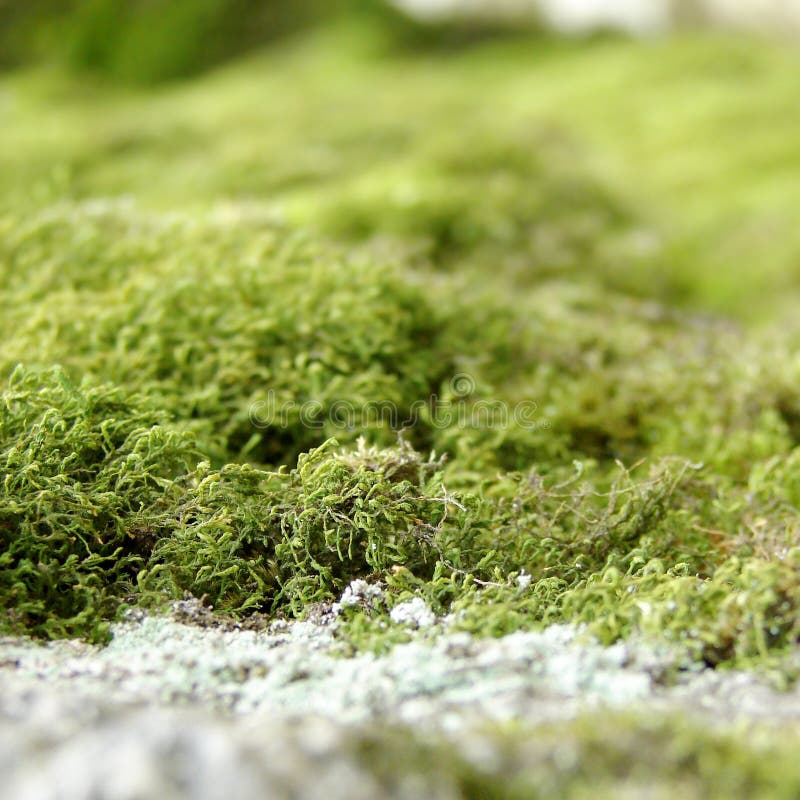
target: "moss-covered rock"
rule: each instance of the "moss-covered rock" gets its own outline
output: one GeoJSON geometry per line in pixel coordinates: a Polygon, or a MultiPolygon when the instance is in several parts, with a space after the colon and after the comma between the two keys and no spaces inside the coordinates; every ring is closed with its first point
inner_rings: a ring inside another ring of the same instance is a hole
{"type": "Polygon", "coordinates": [[[333,603],[354,579],[380,584],[382,603],[343,610],[343,632],[358,647],[399,638],[390,610],[415,595],[450,625],[493,635],[561,620],[583,622],[606,641],[638,633],[669,638],[706,663],[778,663],[795,645],[800,367],[797,357],[797,208],[795,56],[757,43],[685,37],[650,45],[605,39],[579,45],[552,40],[487,42],[455,53],[384,50],[377,29],[364,22],[333,26],[189,85],[142,93],[91,86],[54,73],[5,76],[0,87],[0,375],[6,387],[0,412],[0,591],[5,629],[47,636],[81,634],[97,639],[122,602],[160,603],[190,592],[225,612],[303,615],[318,602],[333,603]]]}

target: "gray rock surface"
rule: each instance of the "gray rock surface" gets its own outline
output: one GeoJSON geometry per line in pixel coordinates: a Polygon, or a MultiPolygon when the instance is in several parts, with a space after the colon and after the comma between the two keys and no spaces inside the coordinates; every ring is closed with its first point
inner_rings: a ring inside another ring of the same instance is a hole
{"type": "Polygon", "coordinates": [[[366,730],[386,726],[413,729],[415,736],[444,736],[462,744],[489,723],[515,721],[528,727],[571,718],[598,709],[626,709],[650,714],[679,712],[716,725],[752,719],[776,724],[800,722],[800,692],[779,694],[751,674],[705,670],[676,671],[677,654],[638,643],[603,648],[566,625],[487,641],[448,631],[437,621],[437,636],[426,629],[385,655],[342,656],[336,636],[336,619],[276,625],[262,632],[190,625],[171,617],[139,616],[114,627],[114,640],[105,648],[69,641],[41,643],[23,639],[0,639],[0,797],[27,800],[96,798],[114,800],[304,797],[349,798],[460,797],[451,772],[410,772],[390,779],[375,768],[363,743],[366,730]]]}

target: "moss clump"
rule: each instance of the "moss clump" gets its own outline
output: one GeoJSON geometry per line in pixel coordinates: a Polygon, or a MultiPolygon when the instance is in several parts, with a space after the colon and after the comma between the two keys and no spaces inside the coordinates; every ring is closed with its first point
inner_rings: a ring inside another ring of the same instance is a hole
{"type": "Polygon", "coordinates": [[[575,168],[576,149],[567,138],[549,137],[545,131],[512,128],[500,135],[487,120],[476,123],[475,144],[466,152],[451,136],[423,137],[420,130],[411,132],[414,155],[402,167],[387,165],[396,181],[374,180],[359,182],[334,206],[323,209],[319,224],[325,231],[342,238],[390,243],[413,259],[426,261],[441,269],[464,269],[466,264],[493,264],[495,269],[508,271],[527,283],[584,270],[587,263],[600,267],[625,250],[624,236],[634,226],[633,216],[625,203],[584,168],[575,168]]]}
{"type": "Polygon", "coordinates": [[[71,384],[61,370],[40,374],[16,370],[0,402],[0,594],[3,628],[16,632],[47,636],[85,635],[94,640],[104,636],[103,621],[113,617],[119,598],[129,593],[153,543],[138,521],[169,503],[177,479],[193,465],[197,456],[192,439],[165,426],[165,415],[140,399],[127,397],[117,389],[105,387],[82,390],[71,384]]]}
{"type": "Polygon", "coordinates": [[[454,547],[468,547],[471,538],[465,512],[441,487],[440,461],[425,460],[404,443],[396,449],[380,450],[363,447],[353,452],[335,452],[334,441],[301,457],[297,467],[289,472],[267,472],[247,466],[230,465],[217,472],[201,466],[183,503],[155,522],[159,534],[147,574],[140,575],[141,586],[176,597],[185,591],[204,596],[219,611],[287,611],[299,616],[310,603],[337,600],[345,587],[355,578],[383,579],[391,570],[403,567],[424,580],[432,576],[441,554],[454,547]]]}
{"type": "Polygon", "coordinates": [[[394,428],[412,416],[412,405],[427,398],[452,370],[450,355],[441,342],[446,312],[437,310],[421,288],[405,281],[396,267],[321,248],[300,236],[260,221],[210,220],[200,233],[189,218],[170,221],[114,207],[51,210],[31,219],[14,219],[0,246],[0,306],[5,314],[0,326],[5,343],[0,368],[5,373],[17,362],[63,365],[69,372],[147,395],[197,435],[199,443],[217,465],[244,457],[263,464],[292,464],[301,452],[335,435],[345,440],[369,429],[391,442],[394,428]]]}
{"type": "Polygon", "coordinates": [[[97,641],[105,636],[104,622],[114,617],[120,602],[139,596],[150,603],[181,597],[187,591],[203,597],[221,611],[241,614],[249,611],[302,613],[309,603],[335,600],[353,578],[380,577],[401,566],[423,579],[432,577],[443,552],[467,550],[471,538],[466,511],[441,485],[441,460],[424,460],[407,443],[383,451],[361,445],[356,451],[337,452],[333,442],[300,457],[296,470],[272,472],[246,465],[230,464],[217,471],[200,458],[192,436],[173,429],[165,415],[140,398],[106,386],[76,388],[59,369],[43,373],[15,370],[0,405],[1,542],[0,577],[6,630],[45,636],[82,635],[97,641]]]}
{"type": "Polygon", "coordinates": [[[768,662],[771,655],[793,648],[800,639],[798,612],[800,605],[800,554],[794,549],[784,561],[771,561],[734,557],[722,563],[707,580],[691,574],[685,568],[666,571],[661,561],[650,562],[638,573],[626,577],[612,567],[566,593],[562,600],[564,617],[588,623],[589,629],[605,641],[613,641],[635,630],[688,645],[692,656],[712,666],[725,662],[768,662]]]}
{"type": "MultiPolygon", "coordinates": [[[[800,640],[797,618],[798,560],[796,550],[788,549],[799,519],[792,503],[776,503],[775,495],[757,500],[751,492],[703,474],[699,466],[667,460],[642,477],[622,469],[609,485],[581,473],[569,480],[545,479],[536,473],[513,481],[516,491],[495,485],[493,499],[462,498],[471,508],[470,528],[478,534],[461,552],[460,569],[444,558],[437,576],[425,582],[402,570],[387,577],[389,605],[421,594],[439,614],[451,614],[449,628],[497,636],[556,622],[579,623],[607,645],[634,633],[672,644],[691,662],[745,666],[756,664],[771,669],[780,683],[795,671],[787,659],[800,640]],[[746,531],[754,515],[760,520],[758,531],[769,530],[775,538],[755,549],[750,531],[739,540],[723,531],[746,531]]],[[[358,647],[382,648],[397,639],[397,631],[385,627],[385,616],[366,609],[348,620],[348,639],[358,647]]]]}

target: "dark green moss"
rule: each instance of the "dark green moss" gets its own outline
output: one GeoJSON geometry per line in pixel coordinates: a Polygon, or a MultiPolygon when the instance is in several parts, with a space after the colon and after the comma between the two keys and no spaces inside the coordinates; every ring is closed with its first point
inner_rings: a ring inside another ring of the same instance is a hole
{"type": "Polygon", "coordinates": [[[176,501],[176,480],[186,473],[198,456],[191,439],[164,426],[165,415],[137,398],[127,397],[117,389],[104,387],[82,390],[70,383],[61,370],[38,374],[16,369],[0,402],[0,597],[3,612],[2,627],[13,632],[48,636],[85,635],[92,639],[103,638],[103,622],[113,617],[118,601],[131,592],[138,569],[146,562],[152,542],[139,520],[176,501]]]}
{"type": "Polygon", "coordinates": [[[368,577],[378,580],[401,565],[424,580],[432,577],[441,554],[453,547],[468,546],[471,539],[464,513],[442,493],[438,461],[425,461],[405,444],[395,450],[360,449],[352,453],[336,453],[334,441],[301,457],[297,468],[287,473],[270,473],[243,466],[228,466],[217,472],[202,466],[184,503],[159,520],[159,544],[155,547],[147,574],[140,575],[140,585],[178,597],[184,590],[203,596],[221,611],[288,611],[299,616],[310,603],[336,600],[352,579],[368,577]]]}

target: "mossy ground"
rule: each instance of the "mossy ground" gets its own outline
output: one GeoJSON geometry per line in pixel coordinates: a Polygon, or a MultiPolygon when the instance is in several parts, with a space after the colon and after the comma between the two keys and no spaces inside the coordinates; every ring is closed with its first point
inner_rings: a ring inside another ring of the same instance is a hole
{"type": "MultiPolygon", "coordinates": [[[[800,372],[794,309],[800,287],[800,111],[796,101],[797,55],[763,42],[687,35],[652,44],[610,39],[571,44],[543,38],[492,41],[447,53],[383,48],[380,30],[353,23],[332,26],[189,83],[143,93],[42,70],[13,74],[0,81],[0,368],[6,384],[0,409],[0,595],[3,628],[16,633],[100,637],[121,603],[158,602],[191,592],[225,613],[301,614],[314,602],[335,600],[357,576],[387,585],[388,607],[414,593],[470,631],[496,634],[555,621],[582,621],[606,642],[638,630],[678,642],[707,664],[779,664],[799,639],[800,372]],[[391,407],[395,417],[341,413],[391,407]],[[519,413],[488,423],[486,408],[519,413]],[[412,421],[397,444],[396,421],[412,421]]],[[[370,642],[387,609],[348,612],[354,642],[370,642]]]]}

